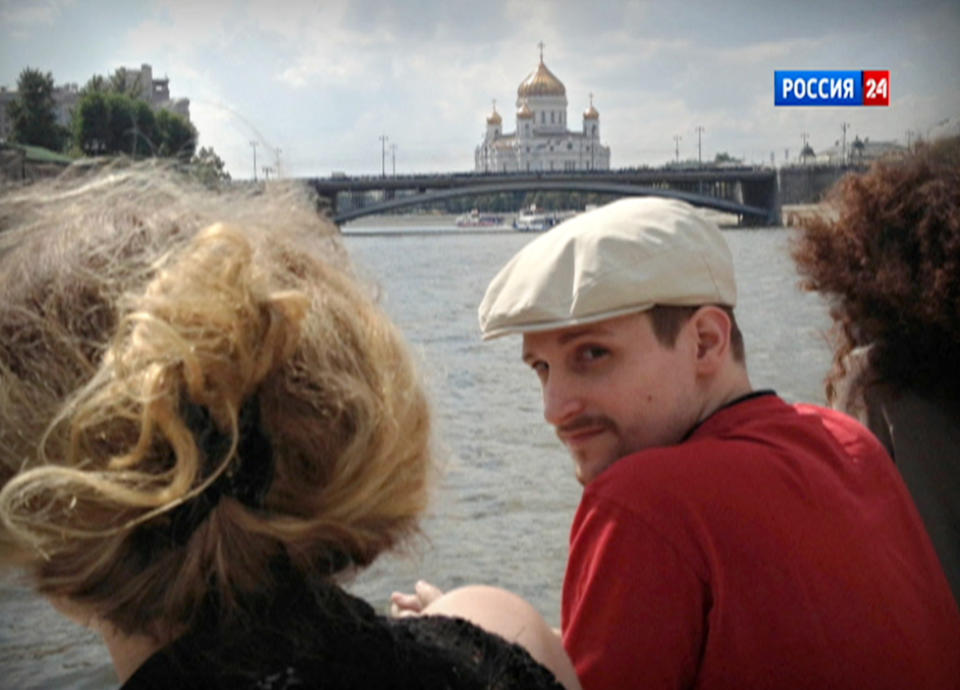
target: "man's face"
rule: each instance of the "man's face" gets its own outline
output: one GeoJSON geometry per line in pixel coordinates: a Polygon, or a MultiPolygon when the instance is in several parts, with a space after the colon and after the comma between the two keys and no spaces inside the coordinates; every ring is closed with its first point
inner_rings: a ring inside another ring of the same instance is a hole
{"type": "Polygon", "coordinates": [[[574,457],[577,479],[585,486],[619,458],[639,450],[678,443],[699,419],[695,364],[697,357],[696,335],[689,322],[683,326],[673,348],[664,347],[656,338],[648,314],[639,313],[587,325],[523,335],[523,360],[535,370],[541,382],[545,417],[574,457]]]}

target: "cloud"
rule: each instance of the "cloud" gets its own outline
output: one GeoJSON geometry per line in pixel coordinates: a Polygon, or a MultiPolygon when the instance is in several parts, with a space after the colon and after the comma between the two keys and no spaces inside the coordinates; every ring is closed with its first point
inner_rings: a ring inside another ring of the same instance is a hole
{"type": "Polygon", "coordinates": [[[149,62],[158,76],[169,75],[172,96],[191,98],[191,112],[203,145],[213,145],[235,175],[250,176],[254,140],[259,156],[281,148],[283,165],[292,174],[320,174],[334,169],[380,173],[380,134],[397,146],[397,170],[469,170],[493,98],[509,132],[514,128],[516,86],[536,67],[541,40],[546,63],[567,88],[569,128],[577,130],[591,92],[601,116],[602,140],[611,146],[615,165],[659,164],[674,159],[674,135],[682,135],[680,158],[696,157],[696,126],[702,126],[704,158],[720,150],[768,159],[770,150],[797,149],[800,132],[809,132],[815,149],[832,144],[844,120],[863,137],[902,139],[906,130],[924,130],[960,112],[960,92],[943,87],[942,76],[960,62],[960,9],[955,0],[920,0],[908,9],[891,0],[846,3],[812,0],[803,6],[775,0],[761,6],[750,0],[732,0],[720,7],[698,0],[677,5],[638,0],[583,3],[570,0],[490,0],[485,3],[452,3],[441,0],[211,0],[189,3],[179,0],[119,4],[118,0],[95,0],[67,11],[64,1],[0,2],[0,56],[8,64],[25,64],[41,53],[58,81],[149,62]],[[891,68],[894,103],[883,109],[773,108],[772,72],[780,68],[863,68],[891,68]],[[12,26],[35,32],[30,42],[6,41],[12,26]],[[95,41],[89,28],[101,25],[111,41],[95,41]]]}
{"type": "Polygon", "coordinates": [[[0,5],[0,26],[4,26],[4,33],[10,37],[20,39],[28,38],[34,31],[42,27],[53,25],[60,16],[64,8],[73,4],[73,0],[30,0],[26,2],[19,0],[1,0],[0,5]]]}

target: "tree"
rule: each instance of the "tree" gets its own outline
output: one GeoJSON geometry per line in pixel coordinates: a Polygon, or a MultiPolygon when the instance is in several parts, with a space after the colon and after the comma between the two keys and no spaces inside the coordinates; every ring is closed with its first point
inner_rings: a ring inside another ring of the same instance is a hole
{"type": "Polygon", "coordinates": [[[86,155],[103,155],[116,148],[110,132],[110,117],[106,94],[102,91],[95,88],[91,89],[85,88],[74,109],[72,127],[73,141],[75,149],[86,155]]]}
{"type": "Polygon", "coordinates": [[[155,111],[149,103],[142,99],[143,72],[133,74],[122,66],[109,76],[93,75],[81,90],[80,99],[74,111],[73,140],[75,148],[89,155],[108,155],[123,154],[138,158],[154,156],[175,158],[187,164],[193,156],[196,148],[197,130],[187,119],[177,114],[163,109],[155,111]]]}
{"type": "Polygon", "coordinates": [[[93,75],[87,82],[80,91],[81,97],[91,92],[105,92],[109,90],[107,80],[101,75],[93,75]]]}
{"type": "Polygon", "coordinates": [[[801,159],[805,164],[808,159],[815,158],[816,156],[814,149],[807,143],[806,143],[801,151],[800,156],[801,159]]]}
{"type": "Polygon", "coordinates": [[[119,67],[104,83],[106,89],[115,93],[126,95],[134,99],[140,98],[142,93],[142,72],[138,72],[136,77],[131,79],[130,73],[125,67],[119,67]]]}
{"type": "Polygon", "coordinates": [[[135,100],[142,99],[142,81],[143,77],[141,73],[137,73],[135,77],[131,78],[131,72],[125,68],[121,67],[108,76],[96,74],[90,78],[80,91],[81,96],[92,91],[125,95],[135,100]]]}
{"type": "Polygon", "coordinates": [[[225,165],[222,159],[217,155],[212,147],[201,147],[190,162],[190,173],[202,183],[209,187],[216,187],[219,183],[230,181],[231,176],[225,169],[225,165]]]}
{"type": "Polygon", "coordinates": [[[862,161],[864,151],[866,147],[864,141],[857,136],[853,142],[851,147],[855,156],[862,161]]]}
{"type": "Polygon", "coordinates": [[[16,98],[8,104],[8,116],[12,123],[12,140],[25,144],[39,146],[54,150],[61,150],[66,142],[67,131],[56,122],[56,104],[54,98],[54,85],[52,73],[48,72],[44,74],[38,70],[29,67],[22,70],[18,79],[17,87],[18,93],[16,98]]]}
{"type": "Polygon", "coordinates": [[[73,140],[76,149],[88,155],[111,155],[122,154],[137,158],[156,156],[165,157],[175,157],[184,162],[189,161],[195,150],[197,134],[196,129],[185,118],[165,110],[155,113],[146,102],[109,89],[103,90],[90,81],[74,109],[73,140]]]}
{"type": "Polygon", "coordinates": [[[725,163],[736,164],[742,163],[742,159],[735,158],[726,152],[720,152],[715,155],[714,164],[723,164],[725,163]]]}
{"type": "Polygon", "coordinates": [[[160,144],[157,140],[159,133],[157,125],[157,118],[153,110],[144,100],[131,100],[132,106],[130,111],[131,121],[131,126],[125,134],[124,140],[124,149],[131,152],[132,157],[148,157],[157,155],[157,150],[160,144]]]}
{"type": "Polygon", "coordinates": [[[168,110],[162,109],[157,114],[157,142],[160,146],[156,154],[167,158],[177,158],[185,163],[193,157],[193,153],[197,148],[197,129],[187,119],[168,110]]]}

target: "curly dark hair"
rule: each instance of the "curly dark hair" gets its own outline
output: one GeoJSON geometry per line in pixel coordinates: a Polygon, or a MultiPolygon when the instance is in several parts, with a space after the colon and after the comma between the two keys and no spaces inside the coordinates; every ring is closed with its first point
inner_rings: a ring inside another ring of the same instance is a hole
{"type": "Polygon", "coordinates": [[[827,300],[836,326],[837,345],[832,369],[826,380],[828,400],[835,400],[837,382],[846,375],[845,359],[854,348],[871,344],[862,385],[879,380],[901,390],[908,389],[949,399],[960,399],[960,137],[953,137],[920,147],[904,159],[878,161],[864,174],[851,174],[840,180],[827,197],[827,213],[806,220],[790,247],[805,289],[821,292],[827,300]]]}

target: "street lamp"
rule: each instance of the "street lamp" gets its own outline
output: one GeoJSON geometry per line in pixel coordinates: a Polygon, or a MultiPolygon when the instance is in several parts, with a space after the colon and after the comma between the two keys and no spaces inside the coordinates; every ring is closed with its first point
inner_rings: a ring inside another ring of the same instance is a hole
{"type": "Polygon", "coordinates": [[[850,123],[843,122],[841,123],[842,135],[842,164],[846,165],[847,161],[846,148],[846,133],[850,123]]]}
{"type": "Polygon", "coordinates": [[[379,139],[381,142],[381,176],[385,178],[385,144],[388,139],[387,135],[380,135],[379,139]]]}
{"type": "Polygon", "coordinates": [[[253,177],[254,181],[257,181],[257,176],[256,153],[256,149],[258,142],[252,140],[249,142],[252,148],[253,152],[253,177]]]}
{"type": "Polygon", "coordinates": [[[679,163],[679,141],[683,138],[679,135],[674,135],[675,147],[675,158],[677,163],[679,163]]]}
{"type": "Polygon", "coordinates": [[[704,130],[703,126],[697,126],[695,129],[698,135],[698,164],[702,165],[702,160],[701,139],[701,135],[704,130]]]}

